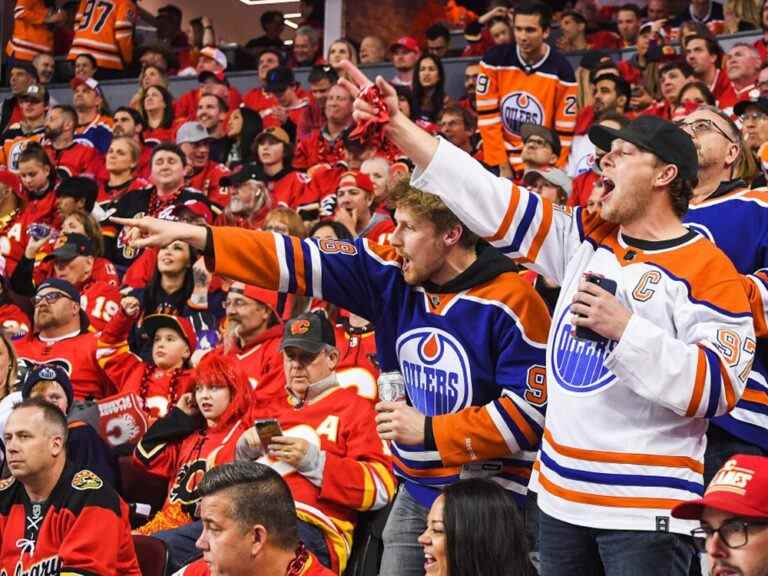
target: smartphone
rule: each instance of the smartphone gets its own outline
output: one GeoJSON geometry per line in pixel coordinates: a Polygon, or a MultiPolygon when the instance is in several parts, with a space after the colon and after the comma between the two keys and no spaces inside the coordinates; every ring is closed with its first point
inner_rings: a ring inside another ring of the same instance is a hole
{"type": "Polygon", "coordinates": [[[272,418],[273,419],[259,419],[254,422],[254,426],[259,437],[263,450],[266,451],[273,437],[284,435],[277,420],[272,418]]]}
{"type": "MultiPolygon", "coordinates": [[[[587,274],[586,281],[591,282],[599,286],[614,295],[616,294],[617,284],[615,280],[614,280],[593,274],[587,274]]],[[[577,339],[588,340],[599,342],[606,342],[609,340],[588,328],[579,326],[575,330],[575,336],[577,339]]]]}

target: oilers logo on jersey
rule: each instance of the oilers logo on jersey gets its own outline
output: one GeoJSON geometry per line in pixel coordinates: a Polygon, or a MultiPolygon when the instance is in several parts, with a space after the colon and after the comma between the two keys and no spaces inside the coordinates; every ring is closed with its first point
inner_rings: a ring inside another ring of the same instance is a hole
{"type": "Polygon", "coordinates": [[[544,112],[543,107],[539,101],[533,96],[526,92],[516,91],[509,94],[501,101],[501,113],[503,125],[506,131],[520,136],[522,124],[527,123],[542,124],[544,120],[544,112]]]}
{"type": "Polygon", "coordinates": [[[408,395],[414,406],[424,414],[431,415],[454,413],[472,404],[472,380],[469,359],[463,346],[450,334],[440,329],[429,327],[422,327],[405,332],[397,339],[397,355],[405,382],[408,395]]]}
{"type": "Polygon", "coordinates": [[[548,361],[553,368],[553,373],[558,384],[566,390],[576,393],[592,393],[611,385],[616,381],[616,377],[605,365],[606,358],[616,346],[617,341],[601,342],[579,339],[574,336],[575,327],[568,320],[571,316],[570,305],[563,311],[556,329],[554,345],[548,352],[548,361]]]}

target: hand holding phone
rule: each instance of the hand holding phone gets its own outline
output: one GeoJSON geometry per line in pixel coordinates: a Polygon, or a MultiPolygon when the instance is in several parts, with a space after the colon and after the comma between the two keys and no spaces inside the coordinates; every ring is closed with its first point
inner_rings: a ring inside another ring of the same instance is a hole
{"type": "Polygon", "coordinates": [[[272,417],[268,419],[259,419],[254,422],[254,427],[256,431],[263,450],[266,452],[274,437],[279,436],[283,436],[283,433],[278,421],[272,417]]]}
{"type": "MultiPolygon", "coordinates": [[[[593,274],[587,274],[585,280],[599,286],[613,295],[616,295],[617,284],[614,280],[593,274]]],[[[577,339],[588,340],[599,342],[607,342],[609,339],[597,333],[589,328],[581,326],[576,326],[575,336],[577,339]]]]}

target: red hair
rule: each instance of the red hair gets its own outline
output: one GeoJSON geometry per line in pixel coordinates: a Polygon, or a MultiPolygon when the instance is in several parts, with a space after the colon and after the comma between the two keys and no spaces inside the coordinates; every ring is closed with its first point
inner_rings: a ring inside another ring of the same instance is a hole
{"type": "Polygon", "coordinates": [[[219,352],[210,352],[204,356],[194,370],[193,376],[189,381],[188,392],[194,393],[197,386],[207,386],[213,388],[227,387],[230,391],[230,400],[229,404],[219,419],[217,427],[227,427],[245,415],[250,403],[250,387],[242,371],[238,369],[234,363],[226,361],[219,352]]]}

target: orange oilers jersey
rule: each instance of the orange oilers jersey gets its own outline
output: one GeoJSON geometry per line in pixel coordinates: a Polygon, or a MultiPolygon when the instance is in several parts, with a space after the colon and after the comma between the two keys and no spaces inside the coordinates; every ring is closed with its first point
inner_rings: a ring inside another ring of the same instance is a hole
{"type": "Polygon", "coordinates": [[[534,123],[556,130],[561,140],[562,150],[559,165],[563,166],[567,160],[576,120],[577,108],[577,85],[573,70],[564,57],[552,48],[547,47],[546,55],[538,62],[532,65],[524,63],[515,44],[497,46],[486,53],[481,62],[476,91],[476,105],[479,116],[479,127],[483,142],[484,162],[494,166],[509,162],[513,168],[521,164],[522,141],[520,136],[522,123],[534,123]]]}
{"type": "Polygon", "coordinates": [[[75,34],[67,60],[74,60],[79,54],[90,54],[95,57],[99,68],[115,70],[123,70],[126,65],[131,63],[133,56],[133,30],[136,13],[136,8],[134,0],[81,0],[75,22],[75,34]]]}
{"type": "Polygon", "coordinates": [[[24,61],[31,61],[36,55],[45,53],[52,54],[54,37],[52,29],[44,23],[44,19],[48,16],[49,10],[44,0],[17,0],[14,10],[14,23],[13,34],[6,47],[6,52],[9,57],[24,61]]]}

